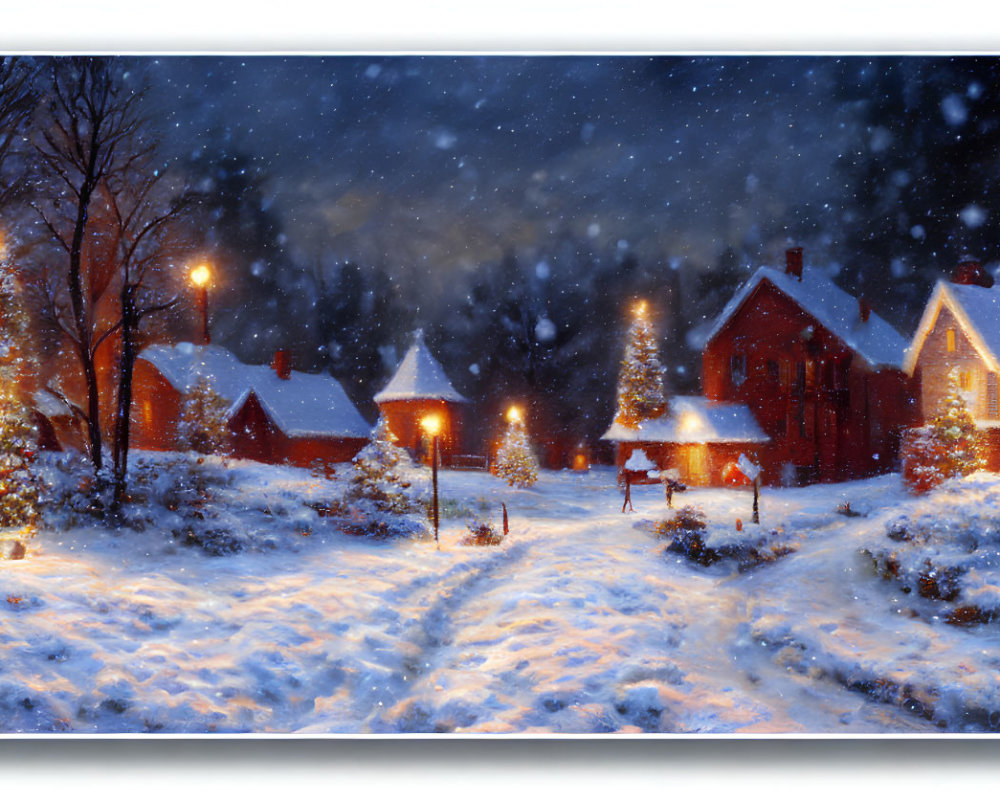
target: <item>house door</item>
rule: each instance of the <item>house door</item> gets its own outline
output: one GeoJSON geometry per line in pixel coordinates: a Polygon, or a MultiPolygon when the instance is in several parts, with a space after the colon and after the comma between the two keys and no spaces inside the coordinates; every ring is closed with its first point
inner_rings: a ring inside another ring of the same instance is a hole
{"type": "Polygon", "coordinates": [[[708,465],[708,457],[707,444],[692,444],[683,447],[681,456],[682,480],[691,485],[705,485],[709,484],[708,465]]]}

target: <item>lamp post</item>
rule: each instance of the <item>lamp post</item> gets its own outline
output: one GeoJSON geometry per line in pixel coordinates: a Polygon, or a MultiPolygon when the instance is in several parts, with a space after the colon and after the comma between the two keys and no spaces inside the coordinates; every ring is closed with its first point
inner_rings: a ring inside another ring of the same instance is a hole
{"type": "Polygon", "coordinates": [[[437,415],[429,415],[422,418],[420,423],[422,428],[432,439],[432,451],[431,455],[433,496],[432,503],[432,518],[436,544],[439,548],[439,512],[438,489],[438,459],[439,437],[441,421],[437,415]]]}
{"type": "Polygon", "coordinates": [[[208,287],[211,280],[211,272],[208,266],[204,264],[201,264],[192,268],[189,274],[189,279],[198,292],[198,300],[201,312],[202,322],[202,336],[203,344],[210,344],[210,333],[208,321],[208,287]]]}

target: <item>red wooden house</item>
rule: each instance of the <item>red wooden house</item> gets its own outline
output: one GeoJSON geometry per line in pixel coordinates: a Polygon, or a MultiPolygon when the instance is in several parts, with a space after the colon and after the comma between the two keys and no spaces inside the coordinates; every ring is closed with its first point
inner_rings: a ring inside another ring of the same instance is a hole
{"type": "Polygon", "coordinates": [[[998,399],[998,377],[1000,373],[1000,287],[992,287],[992,281],[975,262],[965,262],[958,268],[950,281],[939,281],[931,294],[906,356],[905,368],[919,384],[918,401],[921,421],[925,422],[934,415],[947,391],[949,373],[956,369],[966,404],[985,440],[987,469],[1000,471],[1000,403],[998,399]]]}
{"type": "Polygon", "coordinates": [[[695,486],[724,485],[724,468],[744,454],[756,462],[761,448],[766,447],[769,439],[745,405],[712,402],[703,397],[679,396],[669,399],[668,411],[659,418],[644,421],[635,429],[614,422],[601,439],[617,443],[616,464],[620,473],[634,452],[642,450],[659,470],[676,469],[681,483],[695,486]]]}
{"type": "Polygon", "coordinates": [[[373,397],[380,411],[386,418],[389,428],[396,437],[398,445],[424,457],[425,436],[420,421],[428,416],[436,416],[440,422],[439,451],[443,464],[449,464],[453,455],[461,452],[461,408],[468,401],[454,389],[439,363],[430,352],[425,344],[422,331],[415,332],[413,343],[385,388],[373,397]]]}
{"type": "Polygon", "coordinates": [[[765,483],[797,483],[849,480],[891,470],[897,461],[900,432],[916,420],[913,383],[902,367],[907,341],[864,302],[843,291],[819,270],[803,268],[801,247],[787,251],[784,271],[762,266],[735,294],[710,329],[703,351],[703,392],[709,400],[746,404],[772,443],[760,450],[765,483]]]}
{"type": "Polygon", "coordinates": [[[133,443],[138,448],[168,450],[177,448],[177,428],[184,396],[204,376],[211,378],[213,389],[230,403],[227,424],[231,433],[231,453],[237,457],[267,462],[307,466],[317,461],[328,462],[349,461],[366,443],[371,429],[332,376],[321,374],[309,374],[291,370],[287,351],[278,351],[272,366],[242,364],[231,352],[219,346],[184,343],[175,345],[153,345],[144,350],[137,361],[134,374],[133,443]]]}

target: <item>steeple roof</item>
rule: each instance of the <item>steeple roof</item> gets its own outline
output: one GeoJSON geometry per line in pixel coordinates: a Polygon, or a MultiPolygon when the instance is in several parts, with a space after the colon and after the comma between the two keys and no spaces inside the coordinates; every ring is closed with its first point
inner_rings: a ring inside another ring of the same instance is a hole
{"type": "Polygon", "coordinates": [[[440,364],[429,351],[424,341],[422,330],[417,330],[414,335],[414,340],[399,366],[395,374],[383,390],[376,394],[374,398],[376,404],[389,401],[438,399],[453,402],[467,402],[466,398],[456,391],[445,374],[440,364]]]}

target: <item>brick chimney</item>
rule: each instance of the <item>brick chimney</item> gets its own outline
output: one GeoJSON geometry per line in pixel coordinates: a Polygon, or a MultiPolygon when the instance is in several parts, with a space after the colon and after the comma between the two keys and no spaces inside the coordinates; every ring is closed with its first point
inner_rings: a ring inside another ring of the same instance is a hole
{"type": "Polygon", "coordinates": [[[950,277],[951,282],[958,284],[982,286],[986,288],[991,288],[994,284],[993,276],[987,271],[982,266],[979,262],[975,260],[968,259],[959,263],[953,271],[950,277]]]}
{"type": "Polygon", "coordinates": [[[871,311],[871,307],[864,297],[858,297],[859,311],[859,317],[862,323],[867,323],[870,317],[871,311]]]}
{"type": "Polygon", "coordinates": [[[271,366],[279,378],[286,381],[290,378],[291,366],[291,360],[290,355],[286,349],[279,349],[275,351],[271,366]]]}
{"type": "Polygon", "coordinates": [[[796,276],[801,283],[802,278],[803,258],[803,247],[794,247],[786,250],[786,266],[785,270],[786,274],[796,276]]]}

